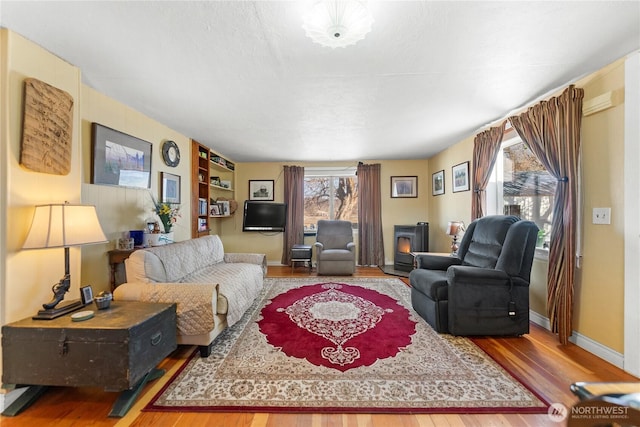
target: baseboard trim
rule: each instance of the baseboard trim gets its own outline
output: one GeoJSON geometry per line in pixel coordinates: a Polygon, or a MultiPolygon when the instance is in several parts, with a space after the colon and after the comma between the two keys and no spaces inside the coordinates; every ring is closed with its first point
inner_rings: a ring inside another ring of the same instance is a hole
{"type": "MultiPolygon", "coordinates": [[[[607,347],[596,341],[575,331],[573,331],[569,341],[576,345],[593,354],[621,369],[624,369],[624,355],[607,347]]],[[[534,323],[548,330],[551,330],[550,322],[548,318],[530,310],[530,320],[534,323]]]]}

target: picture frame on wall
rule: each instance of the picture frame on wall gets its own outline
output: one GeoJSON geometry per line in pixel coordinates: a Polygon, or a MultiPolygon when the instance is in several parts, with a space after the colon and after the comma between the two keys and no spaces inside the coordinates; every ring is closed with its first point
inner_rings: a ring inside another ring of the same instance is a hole
{"type": "Polygon", "coordinates": [[[470,191],[469,174],[469,161],[458,164],[452,167],[452,174],[453,192],[470,191]]]}
{"type": "Polygon", "coordinates": [[[151,188],[152,143],[151,143],[94,122],[92,126],[92,171],[91,184],[110,185],[135,188],[151,188]]]}
{"type": "Polygon", "coordinates": [[[249,200],[274,201],[274,180],[249,180],[249,200]]]}
{"type": "Polygon", "coordinates": [[[437,195],[441,195],[445,193],[445,181],[444,170],[441,170],[432,174],[432,195],[436,196],[437,195]]]}
{"type": "Polygon", "coordinates": [[[161,201],[165,203],[179,204],[181,201],[180,184],[181,186],[181,177],[170,173],[161,172],[161,201]]]}
{"type": "Polygon", "coordinates": [[[417,176],[391,176],[391,198],[415,198],[418,196],[417,189],[417,176]]]}

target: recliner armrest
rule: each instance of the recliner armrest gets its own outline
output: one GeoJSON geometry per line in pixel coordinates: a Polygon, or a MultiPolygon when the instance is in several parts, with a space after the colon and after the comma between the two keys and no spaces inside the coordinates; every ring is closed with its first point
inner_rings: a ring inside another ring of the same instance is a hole
{"type": "Polygon", "coordinates": [[[451,266],[447,271],[447,280],[450,285],[459,284],[482,285],[491,285],[495,286],[504,285],[510,285],[510,278],[504,271],[470,266],[460,266],[451,266]]]}
{"type": "Polygon", "coordinates": [[[356,246],[354,242],[349,242],[345,248],[352,252],[356,252],[355,251],[356,246]]]}
{"type": "Polygon", "coordinates": [[[457,265],[461,265],[461,260],[457,257],[437,255],[417,255],[416,260],[417,268],[421,269],[440,270],[447,270],[450,266],[457,265]]]}
{"type": "Polygon", "coordinates": [[[324,248],[324,246],[321,242],[317,242],[317,240],[314,244],[315,247],[317,252],[321,252],[324,248]]]}

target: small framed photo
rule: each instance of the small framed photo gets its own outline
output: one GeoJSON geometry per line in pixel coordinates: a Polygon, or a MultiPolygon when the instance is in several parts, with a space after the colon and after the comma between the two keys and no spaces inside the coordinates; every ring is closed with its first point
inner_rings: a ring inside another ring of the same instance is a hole
{"type": "Polygon", "coordinates": [[[274,180],[249,180],[249,200],[253,200],[274,201],[274,180]]]}
{"type": "Polygon", "coordinates": [[[161,188],[162,202],[169,203],[180,204],[180,176],[164,172],[161,172],[161,188]]]}
{"type": "Polygon", "coordinates": [[[82,304],[85,305],[90,304],[93,300],[93,294],[91,286],[85,286],[80,288],[81,298],[82,304]]]}
{"type": "Polygon", "coordinates": [[[214,216],[218,216],[221,215],[220,208],[218,204],[214,204],[210,205],[210,215],[214,216]]]}
{"type": "Polygon", "coordinates": [[[417,198],[417,176],[391,176],[391,198],[417,198]]]}
{"type": "Polygon", "coordinates": [[[442,170],[432,174],[432,195],[436,196],[437,195],[441,195],[445,193],[445,181],[444,170],[442,170]]]}
{"type": "Polygon", "coordinates": [[[470,190],[469,175],[469,161],[458,164],[452,167],[452,172],[453,192],[457,192],[466,191],[470,190]]]}

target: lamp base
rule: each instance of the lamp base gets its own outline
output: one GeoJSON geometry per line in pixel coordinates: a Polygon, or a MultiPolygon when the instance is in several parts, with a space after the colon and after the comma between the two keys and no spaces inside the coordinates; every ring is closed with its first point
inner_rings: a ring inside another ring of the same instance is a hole
{"type": "Polygon", "coordinates": [[[77,310],[85,306],[80,300],[72,300],[74,301],[69,301],[65,304],[63,303],[56,307],[48,309],[43,309],[38,311],[36,315],[31,318],[37,320],[51,320],[62,316],[77,310]]]}

